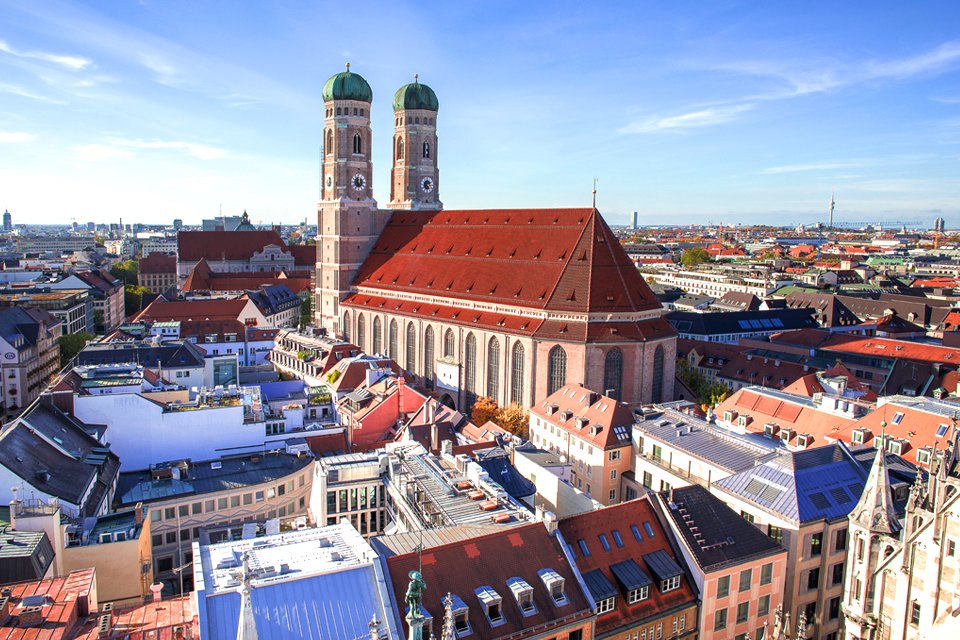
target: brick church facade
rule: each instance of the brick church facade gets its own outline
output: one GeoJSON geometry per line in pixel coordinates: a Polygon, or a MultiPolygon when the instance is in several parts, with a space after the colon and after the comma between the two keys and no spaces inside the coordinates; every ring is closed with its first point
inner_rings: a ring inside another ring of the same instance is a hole
{"type": "Polygon", "coordinates": [[[438,102],[433,90],[417,81],[401,88],[395,95],[391,202],[382,210],[372,196],[370,105],[373,93],[364,79],[348,69],[329,79],[324,87],[323,200],[319,203],[315,308],[316,324],[372,353],[388,355],[439,393],[450,405],[468,410],[476,396],[490,395],[501,404],[514,402],[527,408],[568,383],[579,383],[632,404],[672,400],[676,349],[676,333],[661,316],[661,307],[596,208],[445,210],[440,202],[436,123],[438,102]]]}

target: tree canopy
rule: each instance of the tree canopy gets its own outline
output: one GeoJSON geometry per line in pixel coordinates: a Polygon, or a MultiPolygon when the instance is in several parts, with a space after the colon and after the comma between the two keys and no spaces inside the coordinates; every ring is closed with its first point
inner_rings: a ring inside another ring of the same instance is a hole
{"type": "Polygon", "coordinates": [[[684,250],[681,256],[681,264],[686,267],[692,267],[711,260],[711,255],[702,247],[696,246],[688,249],[684,250]]]}

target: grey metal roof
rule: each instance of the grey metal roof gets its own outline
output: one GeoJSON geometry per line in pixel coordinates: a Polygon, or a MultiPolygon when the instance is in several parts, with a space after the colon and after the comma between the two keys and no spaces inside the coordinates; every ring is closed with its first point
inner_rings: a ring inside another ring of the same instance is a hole
{"type": "Polygon", "coordinates": [[[752,442],[746,438],[719,428],[705,421],[668,408],[662,413],[647,414],[644,421],[635,423],[634,429],[673,448],[733,473],[753,467],[759,461],[766,460],[776,455],[774,442],[752,442]]]}
{"type": "Polygon", "coordinates": [[[784,552],[783,547],[746,520],[707,489],[698,485],[673,489],[671,496],[672,500],[666,513],[672,519],[699,566],[706,571],[711,571],[752,558],[784,552]]]}
{"type": "Polygon", "coordinates": [[[584,573],[583,572],[582,576],[594,601],[597,602],[619,595],[616,588],[603,573],[601,569],[595,569],[584,573]]]}
{"type": "Polygon", "coordinates": [[[662,581],[671,578],[683,575],[683,570],[664,549],[659,549],[655,551],[644,555],[642,557],[649,570],[650,570],[658,581],[662,581]]]}
{"type": "Polygon", "coordinates": [[[680,311],[669,312],[664,318],[680,333],[698,335],[717,335],[764,331],[786,331],[807,328],[814,328],[818,326],[814,318],[812,309],[771,309],[754,311],[737,311],[714,313],[703,313],[680,311]]]}
{"type": "MultiPolygon", "coordinates": [[[[869,447],[860,447],[853,450],[839,443],[832,445],[783,454],[752,468],[715,482],[714,486],[739,497],[798,525],[822,519],[830,521],[845,518],[859,500],[872,462],[863,452],[874,450],[869,447]]],[[[916,468],[911,472],[908,463],[892,461],[899,482],[904,483],[916,476],[916,468]]],[[[899,457],[889,454],[887,459],[899,457]]]]}
{"type": "Polygon", "coordinates": [[[270,454],[262,456],[247,456],[191,463],[180,479],[172,478],[153,480],[150,469],[121,473],[117,488],[117,502],[125,505],[162,500],[175,496],[188,495],[200,495],[214,492],[239,489],[248,486],[260,484],[288,476],[308,466],[312,461],[312,457],[287,454],[270,454]],[[213,468],[212,464],[218,464],[220,468],[213,468]]]}
{"type": "Polygon", "coordinates": [[[54,551],[48,537],[45,532],[35,532],[15,531],[4,526],[0,533],[0,584],[38,580],[44,577],[54,558],[54,551]]]}
{"type": "Polygon", "coordinates": [[[633,559],[629,559],[609,566],[615,578],[624,590],[629,591],[643,587],[652,584],[653,580],[645,573],[633,559]]]}

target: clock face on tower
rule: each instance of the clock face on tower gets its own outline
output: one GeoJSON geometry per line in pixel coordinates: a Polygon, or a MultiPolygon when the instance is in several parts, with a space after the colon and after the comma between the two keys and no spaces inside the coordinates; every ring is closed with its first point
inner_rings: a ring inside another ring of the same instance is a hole
{"type": "Polygon", "coordinates": [[[364,176],[360,174],[356,174],[352,180],[352,185],[355,191],[362,191],[366,185],[366,180],[364,176]]]}
{"type": "Polygon", "coordinates": [[[425,193],[431,193],[434,189],[434,183],[432,179],[428,177],[424,177],[421,182],[420,185],[421,190],[425,193]]]}
{"type": "Polygon", "coordinates": [[[327,188],[331,188],[333,184],[333,177],[328,175],[326,178],[326,186],[327,188]]]}

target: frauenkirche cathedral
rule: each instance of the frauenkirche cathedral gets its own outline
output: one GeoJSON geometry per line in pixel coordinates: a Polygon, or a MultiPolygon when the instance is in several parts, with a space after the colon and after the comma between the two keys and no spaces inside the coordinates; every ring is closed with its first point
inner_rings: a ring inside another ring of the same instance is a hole
{"type": "Polygon", "coordinates": [[[394,125],[390,201],[382,210],[372,196],[370,108],[373,96],[369,83],[348,68],[324,84],[323,195],[319,204],[315,302],[316,324],[364,349],[368,354],[386,354],[439,393],[453,407],[468,409],[478,395],[490,395],[501,404],[513,402],[528,407],[571,381],[634,404],[672,399],[676,349],[676,334],[662,317],[659,303],[596,208],[445,210],[440,199],[439,151],[437,134],[438,98],[431,88],[416,81],[400,88],[393,97],[394,125]]]}

